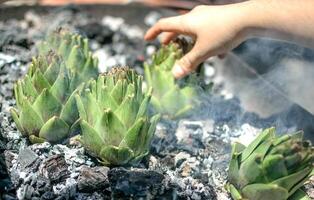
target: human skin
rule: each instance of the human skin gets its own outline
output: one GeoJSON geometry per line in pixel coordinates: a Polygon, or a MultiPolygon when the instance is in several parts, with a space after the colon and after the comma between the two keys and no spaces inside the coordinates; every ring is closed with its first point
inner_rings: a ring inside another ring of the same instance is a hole
{"type": "Polygon", "coordinates": [[[180,34],[188,35],[195,39],[195,44],[191,51],[178,61],[177,61],[172,70],[173,74],[176,78],[181,78],[185,76],[196,69],[199,64],[210,57],[224,54],[236,47],[244,41],[250,38],[257,37],[266,37],[293,42],[308,47],[314,47],[314,0],[252,0],[244,2],[233,4],[217,6],[197,6],[191,11],[183,15],[161,19],[153,26],[148,30],[144,38],[146,40],[152,40],[162,33],[162,43],[166,44],[180,34]]]}

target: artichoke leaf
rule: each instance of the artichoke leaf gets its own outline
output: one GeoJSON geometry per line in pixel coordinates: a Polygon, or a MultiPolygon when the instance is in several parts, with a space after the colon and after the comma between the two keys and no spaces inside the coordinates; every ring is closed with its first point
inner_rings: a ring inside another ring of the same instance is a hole
{"type": "Polygon", "coordinates": [[[34,144],[35,143],[44,143],[46,140],[42,138],[38,137],[34,135],[30,135],[29,138],[30,142],[34,144]]]}
{"type": "Polygon", "coordinates": [[[229,191],[231,195],[234,200],[244,200],[242,196],[238,190],[234,187],[235,186],[231,184],[227,184],[226,187],[227,191],[229,191]]]}
{"type": "Polygon", "coordinates": [[[57,50],[59,54],[63,56],[64,59],[67,59],[70,53],[71,49],[71,38],[67,37],[63,37],[63,38],[57,50]]]}
{"type": "Polygon", "coordinates": [[[144,98],[140,105],[136,118],[137,121],[138,119],[144,117],[147,113],[147,109],[148,111],[149,104],[151,97],[152,92],[152,88],[150,88],[147,93],[147,94],[144,98]]]}
{"type": "Polygon", "coordinates": [[[11,108],[10,111],[12,117],[15,123],[17,128],[22,134],[23,135],[27,135],[19,119],[19,115],[17,110],[13,108],[11,108]]]}
{"type": "Polygon", "coordinates": [[[308,193],[305,193],[302,189],[298,189],[295,193],[291,194],[293,195],[289,197],[288,200],[311,200],[311,198],[306,194],[308,193]]]}
{"type": "Polygon", "coordinates": [[[119,147],[127,147],[131,149],[137,149],[142,141],[137,141],[145,138],[140,137],[140,131],[143,126],[145,122],[145,119],[143,118],[139,118],[134,124],[127,132],[120,144],[119,147]]]}
{"type": "Polygon", "coordinates": [[[160,64],[160,68],[163,70],[168,71],[170,71],[175,63],[177,56],[175,52],[171,52],[165,60],[160,64]]]}
{"type": "Polygon", "coordinates": [[[50,85],[54,83],[58,77],[58,75],[60,71],[60,66],[61,62],[60,62],[58,57],[56,56],[55,55],[55,59],[53,59],[44,73],[44,77],[46,78],[50,85]]]}
{"type": "Polygon", "coordinates": [[[118,105],[114,99],[109,93],[108,90],[108,86],[107,88],[106,86],[102,88],[102,92],[97,94],[101,94],[99,95],[100,100],[97,101],[100,102],[100,105],[105,108],[110,108],[112,110],[116,110],[118,107],[118,105]]]}
{"type": "Polygon", "coordinates": [[[152,96],[151,99],[151,101],[150,101],[153,106],[158,113],[162,111],[163,109],[160,101],[158,101],[160,100],[155,97],[157,96],[152,96]]]}
{"type": "Polygon", "coordinates": [[[174,119],[185,116],[189,115],[189,113],[193,110],[194,106],[192,105],[186,105],[186,106],[182,108],[179,110],[178,111],[173,117],[174,119]]]}
{"type": "Polygon", "coordinates": [[[138,109],[139,107],[138,102],[135,101],[134,96],[126,96],[123,101],[120,105],[115,112],[117,116],[120,120],[127,128],[132,126],[134,123],[137,115],[138,109]]]}
{"type": "Polygon", "coordinates": [[[71,95],[68,99],[68,100],[63,107],[61,111],[60,118],[66,122],[68,124],[74,124],[77,120],[79,117],[78,109],[77,107],[76,100],[75,96],[78,94],[78,91],[76,91],[71,94],[71,95]]]}
{"type": "Polygon", "coordinates": [[[68,89],[69,89],[70,82],[67,69],[66,69],[64,65],[61,65],[61,68],[58,76],[56,80],[50,89],[50,91],[53,95],[54,96],[62,103],[66,101],[69,95],[68,89]]]}
{"type": "Polygon", "coordinates": [[[312,169],[311,167],[306,167],[308,168],[304,168],[304,169],[297,172],[281,178],[274,181],[271,183],[281,187],[286,188],[289,193],[289,195],[292,195],[297,189],[301,187],[308,178],[309,174],[311,173],[312,169]]]}
{"type": "Polygon", "coordinates": [[[126,127],[124,125],[115,114],[110,109],[106,109],[103,113],[101,119],[100,117],[95,126],[95,130],[99,133],[107,145],[108,144],[112,144],[118,146],[123,138],[127,131],[126,127]]]}
{"type": "Polygon", "coordinates": [[[70,127],[61,119],[55,116],[54,116],[45,123],[42,127],[40,131],[39,136],[41,138],[43,138],[50,142],[55,143],[60,141],[66,137],[68,135],[70,127]]]}
{"type": "Polygon", "coordinates": [[[22,89],[21,83],[19,80],[14,86],[14,94],[17,106],[19,108],[21,107],[22,101],[24,97],[22,89]]]}
{"type": "Polygon", "coordinates": [[[143,158],[147,156],[149,154],[148,150],[147,152],[141,154],[135,157],[135,158],[130,161],[133,165],[137,165],[141,162],[143,158]]]}
{"type": "Polygon", "coordinates": [[[100,154],[100,158],[110,163],[110,165],[123,165],[127,164],[132,157],[134,157],[134,154],[132,150],[126,147],[118,147],[110,145],[109,146],[103,147],[101,150],[100,154]]]}
{"type": "Polygon", "coordinates": [[[44,77],[46,78],[50,85],[52,85],[57,79],[61,69],[60,65],[63,64],[60,60],[60,58],[59,57],[55,55],[48,67],[44,73],[44,77]]]}
{"type": "Polygon", "coordinates": [[[238,184],[240,188],[242,188],[252,182],[254,183],[259,182],[263,183],[267,182],[266,179],[265,175],[264,177],[262,166],[255,161],[260,157],[258,155],[254,155],[254,156],[251,155],[246,161],[243,165],[242,163],[241,166],[239,170],[238,184]]]}
{"type": "Polygon", "coordinates": [[[152,74],[153,72],[151,71],[152,67],[146,63],[144,63],[144,70],[145,78],[148,84],[149,85],[151,86],[153,84],[152,79],[152,74]]]}
{"type": "Polygon", "coordinates": [[[75,98],[77,107],[79,114],[80,118],[87,121],[87,114],[85,110],[85,109],[81,96],[77,94],[75,94],[75,98]]]}
{"type": "Polygon", "coordinates": [[[48,90],[51,86],[42,73],[39,69],[37,69],[33,77],[32,76],[32,81],[34,86],[38,92],[39,93],[40,93],[46,88],[48,88],[48,90]]]}
{"type": "Polygon", "coordinates": [[[61,111],[62,105],[50,92],[46,87],[37,98],[33,105],[34,110],[40,115],[44,122],[48,120],[56,114],[54,113],[58,113],[61,111]]]}
{"type": "Polygon", "coordinates": [[[121,104],[125,95],[124,95],[126,91],[126,89],[124,88],[126,84],[125,85],[125,80],[118,80],[115,85],[111,91],[111,93],[110,94],[118,105],[121,104]]]}
{"type": "Polygon", "coordinates": [[[104,141],[101,135],[86,122],[85,120],[81,120],[80,123],[81,128],[82,132],[82,141],[87,150],[93,152],[98,155],[100,152],[104,144],[104,141]]]}
{"type": "Polygon", "coordinates": [[[156,67],[155,68],[154,73],[155,73],[152,80],[153,80],[153,84],[152,87],[156,89],[155,90],[154,92],[156,96],[161,97],[170,90],[168,89],[175,88],[175,81],[173,76],[171,72],[162,71],[158,66],[156,67]]]}
{"type": "Polygon", "coordinates": [[[242,154],[241,161],[241,162],[245,161],[253,152],[260,144],[266,140],[269,140],[274,137],[275,131],[275,129],[274,128],[270,128],[265,130],[260,134],[259,134],[257,138],[251,143],[250,143],[246,149],[245,148],[242,154]]]}
{"type": "Polygon", "coordinates": [[[38,136],[38,134],[40,130],[44,123],[43,119],[40,116],[32,107],[29,102],[25,97],[24,99],[21,106],[20,118],[19,118],[21,123],[20,123],[23,128],[24,126],[23,130],[30,134],[28,135],[34,135],[38,136]]]}
{"type": "Polygon", "coordinates": [[[160,114],[156,114],[158,115],[154,115],[151,119],[150,122],[150,126],[148,130],[148,133],[145,139],[145,143],[144,147],[147,149],[149,148],[150,142],[155,132],[157,124],[159,121],[161,117],[161,115],[160,114]]]}
{"type": "Polygon", "coordinates": [[[184,108],[184,110],[188,108],[186,107],[190,107],[190,102],[187,102],[187,99],[183,96],[178,87],[179,86],[174,86],[176,87],[173,87],[165,93],[161,100],[159,100],[164,110],[169,114],[176,115],[176,114],[178,115],[181,113],[184,113],[182,109],[184,108]],[[180,113],[178,113],[176,112],[180,111],[180,113]]]}
{"type": "Polygon", "coordinates": [[[101,116],[101,108],[98,104],[97,100],[96,99],[90,91],[84,91],[85,95],[83,96],[86,98],[82,98],[83,103],[85,111],[86,111],[86,117],[88,118],[84,119],[84,120],[88,122],[91,126],[94,126],[96,122],[98,117],[101,116]]]}
{"type": "Polygon", "coordinates": [[[239,159],[240,161],[240,152],[246,147],[240,143],[235,142],[237,143],[232,144],[232,157],[229,164],[228,176],[229,182],[235,184],[237,183],[239,179],[238,175],[240,166],[239,159]]]}
{"type": "Polygon", "coordinates": [[[94,63],[98,63],[97,62],[95,57],[94,59],[91,53],[89,53],[87,58],[85,59],[87,59],[84,66],[82,74],[84,74],[84,75],[86,78],[87,79],[93,78],[98,76],[98,71],[97,64],[94,63]]]}
{"type": "Polygon", "coordinates": [[[250,200],[263,200],[270,199],[281,200],[285,200],[289,197],[288,192],[286,189],[276,185],[272,184],[267,184],[255,183],[257,184],[252,184],[248,185],[242,189],[242,193],[244,198],[246,198],[250,200]]]}
{"type": "Polygon", "coordinates": [[[72,48],[70,53],[66,61],[66,66],[70,69],[78,71],[82,71],[85,63],[85,57],[82,50],[81,49],[79,45],[74,45],[72,48]]]}
{"type": "Polygon", "coordinates": [[[23,81],[20,81],[21,89],[21,91],[23,91],[24,96],[28,97],[28,99],[32,102],[34,101],[35,97],[39,96],[38,95],[38,93],[35,87],[34,87],[30,78],[28,75],[25,75],[25,77],[23,81]]]}
{"type": "Polygon", "coordinates": [[[275,155],[268,155],[263,161],[263,168],[267,177],[267,178],[269,181],[273,181],[281,177],[287,176],[288,175],[288,171],[286,166],[284,157],[281,155],[277,154],[275,155]]]}

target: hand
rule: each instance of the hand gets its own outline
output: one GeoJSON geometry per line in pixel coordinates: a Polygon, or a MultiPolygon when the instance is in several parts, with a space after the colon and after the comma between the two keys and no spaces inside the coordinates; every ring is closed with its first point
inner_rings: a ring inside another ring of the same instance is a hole
{"type": "Polygon", "coordinates": [[[237,46],[246,39],[245,20],[250,17],[245,15],[245,3],[238,3],[240,4],[235,4],[220,6],[198,6],[188,13],[180,16],[165,18],[160,20],[152,27],[148,30],[145,36],[145,40],[154,40],[159,34],[163,32],[162,43],[166,44],[180,34],[188,35],[195,39],[195,44],[191,51],[189,52],[176,63],[172,70],[173,74],[176,78],[181,78],[195,70],[200,63],[212,56],[224,54],[237,46]]]}

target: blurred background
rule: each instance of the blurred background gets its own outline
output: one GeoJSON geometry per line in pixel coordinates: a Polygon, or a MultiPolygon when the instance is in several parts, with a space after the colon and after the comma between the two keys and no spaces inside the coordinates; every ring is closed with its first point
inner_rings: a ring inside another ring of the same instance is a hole
{"type": "Polygon", "coordinates": [[[241,0],[169,0],[171,1],[163,0],[11,0],[13,1],[7,0],[1,0],[0,2],[6,2],[6,4],[15,5],[27,4],[30,5],[40,4],[41,5],[63,5],[71,3],[80,4],[125,4],[134,2],[141,3],[149,5],[154,5],[170,7],[181,8],[190,9],[196,5],[201,4],[223,4],[230,3],[241,2],[241,0]]]}

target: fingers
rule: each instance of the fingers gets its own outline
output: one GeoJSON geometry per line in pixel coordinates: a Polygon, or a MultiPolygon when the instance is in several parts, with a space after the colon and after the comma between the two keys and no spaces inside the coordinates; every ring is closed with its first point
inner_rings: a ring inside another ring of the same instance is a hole
{"type": "Polygon", "coordinates": [[[165,33],[164,33],[162,38],[161,41],[163,44],[167,44],[177,36],[178,34],[174,32],[167,32],[165,33]]]}
{"type": "Polygon", "coordinates": [[[195,45],[191,51],[184,56],[178,61],[175,64],[172,70],[172,72],[175,78],[178,79],[182,78],[190,73],[196,69],[197,67],[205,58],[202,54],[202,53],[201,49],[196,46],[198,45],[195,45]]]}
{"type": "Polygon", "coordinates": [[[145,40],[152,40],[156,38],[161,32],[172,32],[181,33],[183,32],[183,28],[181,22],[181,17],[183,16],[175,16],[177,17],[173,17],[165,18],[160,20],[152,27],[147,31],[144,37],[145,40]]]}

